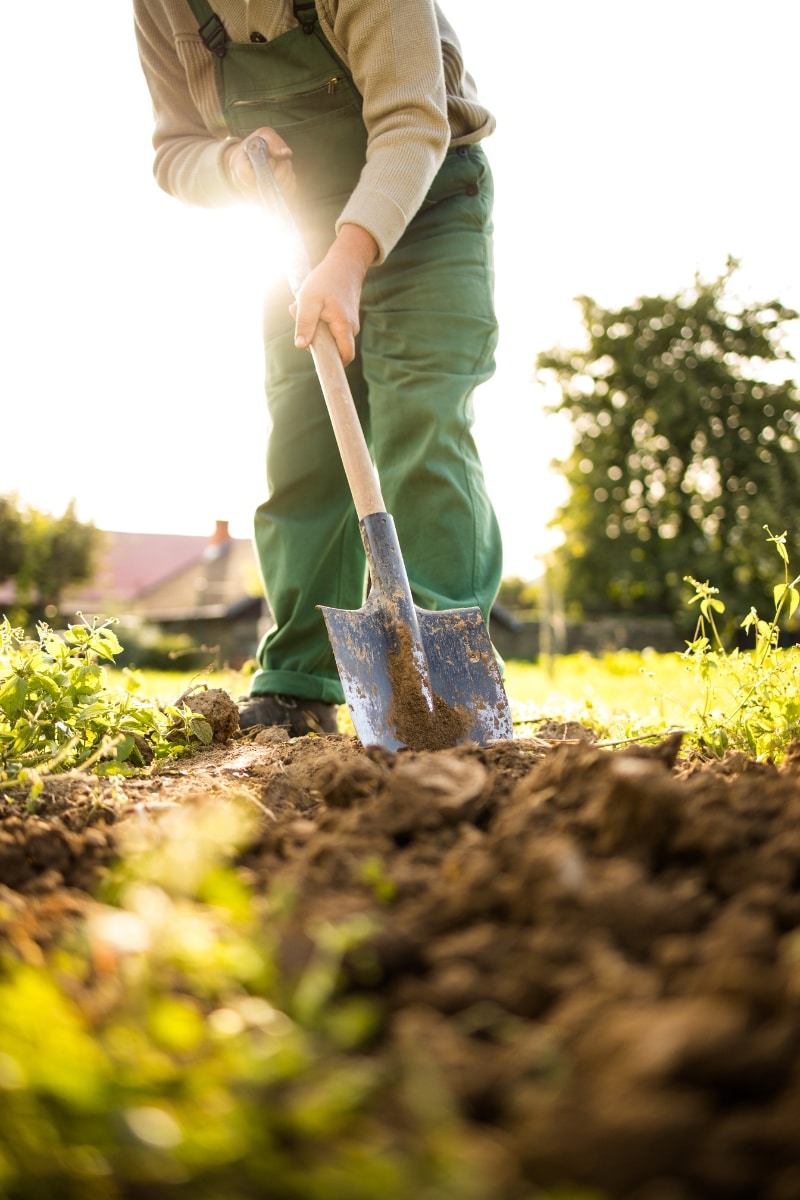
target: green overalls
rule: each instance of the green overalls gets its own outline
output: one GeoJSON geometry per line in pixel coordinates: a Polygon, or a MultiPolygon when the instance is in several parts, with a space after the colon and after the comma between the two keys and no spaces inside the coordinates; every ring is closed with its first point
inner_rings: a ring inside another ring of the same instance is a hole
{"type": "MultiPolygon", "coordinates": [[[[479,605],[487,622],[503,570],[500,534],[472,434],[474,389],[493,374],[497,327],[493,304],[492,175],[481,147],[474,145],[450,149],[419,212],[383,264],[370,268],[364,281],[356,359],[346,372],[375,463],[387,509],[393,515],[415,603],[428,610],[479,605]]],[[[364,603],[366,566],[359,526],[310,353],[296,350],[288,284],[279,282],[265,303],[266,394],[271,425],[267,454],[268,499],[255,513],[255,542],[274,625],[261,644],[251,690],[342,704],[344,697],[319,604],[354,610],[364,603]]],[[[313,2],[293,6],[301,24],[271,42],[230,43],[205,0],[189,0],[214,59],[220,100],[230,133],[243,138],[260,126],[273,127],[291,147],[298,188],[291,204],[313,263],[319,262],[334,238],[334,224],[357,183],[368,144],[358,91],[320,29],[313,2]]]]}

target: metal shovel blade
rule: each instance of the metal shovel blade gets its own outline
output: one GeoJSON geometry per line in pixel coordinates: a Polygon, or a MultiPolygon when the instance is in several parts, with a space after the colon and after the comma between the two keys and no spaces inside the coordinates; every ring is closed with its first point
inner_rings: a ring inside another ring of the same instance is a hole
{"type": "Polygon", "coordinates": [[[344,692],[358,737],[364,745],[379,745],[387,749],[438,750],[471,741],[482,745],[513,737],[512,719],[494,651],[479,607],[430,612],[418,608],[412,601],[391,515],[377,512],[362,519],[361,528],[373,584],[364,607],[353,612],[321,606],[344,692]]]}

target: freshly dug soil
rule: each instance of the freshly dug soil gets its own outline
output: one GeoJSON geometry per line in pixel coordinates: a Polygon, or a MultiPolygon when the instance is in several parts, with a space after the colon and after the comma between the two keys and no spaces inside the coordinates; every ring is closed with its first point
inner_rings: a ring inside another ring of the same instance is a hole
{"type": "Polygon", "coordinates": [[[257,887],[291,886],[300,899],[279,951],[286,971],[297,970],[309,955],[308,918],[333,922],[368,912],[377,931],[346,963],[344,988],[381,996],[387,1019],[372,1054],[416,1056],[448,1092],[470,1138],[490,1150],[496,1200],[526,1200],[553,1187],[573,1185],[627,1200],[692,1200],[709,1197],[766,1200],[800,1199],[800,747],[793,747],[779,768],[735,754],[714,764],[681,758],[678,737],[655,747],[597,748],[580,728],[552,727],[539,738],[432,752],[384,752],[340,735],[289,740],[272,730],[218,745],[139,779],[111,782],[74,775],[52,779],[33,813],[11,791],[0,813],[0,929],[18,955],[35,959],[68,919],[75,919],[116,852],[117,832],[127,821],[157,822],[162,810],[209,797],[250,797],[258,814],[257,834],[238,867],[257,887]]]}

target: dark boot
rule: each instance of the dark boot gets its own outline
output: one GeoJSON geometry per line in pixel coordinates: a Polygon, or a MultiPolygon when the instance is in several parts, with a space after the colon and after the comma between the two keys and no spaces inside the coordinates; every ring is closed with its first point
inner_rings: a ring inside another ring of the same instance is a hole
{"type": "Polygon", "coordinates": [[[336,706],[320,701],[275,694],[258,694],[246,698],[239,706],[239,729],[246,730],[256,726],[283,727],[293,736],[338,732],[336,706]]]}

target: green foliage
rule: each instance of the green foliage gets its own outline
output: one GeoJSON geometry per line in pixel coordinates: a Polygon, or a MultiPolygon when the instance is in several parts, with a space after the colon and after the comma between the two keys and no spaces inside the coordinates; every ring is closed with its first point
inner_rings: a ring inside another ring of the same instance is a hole
{"type": "Polygon", "coordinates": [[[507,661],[505,682],[511,705],[516,737],[524,738],[539,736],[543,721],[548,726],[576,722],[593,731],[602,745],[617,745],[640,740],[662,740],[670,731],[687,728],[687,714],[696,697],[696,683],[687,676],[686,664],[680,653],[660,654],[652,650],[638,651],[626,650],[593,655],[585,651],[563,656],[554,656],[536,663],[507,661]]]}
{"type": "Polygon", "coordinates": [[[700,747],[720,756],[734,748],[761,759],[783,755],[790,742],[800,738],[800,646],[779,647],[781,619],[793,616],[800,604],[799,577],[790,579],[786,534],[775,535],[766,527],[769,544],[778,552],[783,568],[784,579],[773,587],[774,614],[770,621],[761,619],[753,606],[741,623],[741,628],[754,635],[755,645],[753,651],[726,650],[718,628],[718,618],[726,611],[725,603],[718,598],[718,590],[687,575],[686,579],[695,591],[689,603],[698,605],[697,625],[685,655],[695,672],[702,699],[693,709],[695,724],[694,738],[700,747]]]}
{"type": "Polygon", "coordinates": [[[396,898],[397,887],[394,881],[387,872],[383,860],[378,856],[370,856],[360,864],[359,875],[362,882],[371,889],[375,897],[380,903],[389,904],[396,898]]]}
{"type": "Polygon", "coordinates": [[[128,667],[139,670],[174,671],[179,667],[183,671],[197,671],[209,668],[211,663],[216,663],[218,652],[216,648],[198,648],[195,640],[188,633],[164,633],[158,626],[142,624],[126,625],[123,618],[120,624],[120,636],[123,646],[121,653],[114,657],[117,667],[128,667]]]}
{"type": "Polygon", "coordinates": [[[686,748],[721,757],[732,749],[761,760],[781,758],[793,741],[800,740],[800,645],[780,646],[781,626],[800,612],[800,576],[792,578],[786,532],[775,536],[767,526],[765,543],[773,562],[772,619],[765,620],[752,605],[737,627],[753,640],[752,648],[726,647],[723,627],[730,609],[715,586],[687,575],[683,577],[693,590],[686,607],[697,612],[696,626],[683,654],[638,653],[625,651],[598,657],[583,653],[554,659],[545,666],[510,662],[506,668],[506,683],[519,736],[536,735],[542,722],[576,721],[594,730],[602,743],[616,745],[632,740],[655,740],[678,728],[684,732],[686,748]],[[782,578],[774,582],[775,553],[780,559],[782,578]]]}
{"type": "MultiPolygon", "coordinates": [[[[741,608],[771,580],[772,560],[759,531],[793,509],[800,485],[800,391],[786,376],[785,326],[798,315],[776,300],[745,305],[731,297],[732,278],[739,265],[730,260],[724,273],[710,283],[696,279],[694,287],[672,297],[642,297],[620,310],[607,310],[587,296],[580,299],[588,342],[584,350],[553,350],[538,357],[539,375],[557,380],[562,395],[556,410],[570,415],[575,447],[563,466],[572,492],[554,521],[566,537],[556,554],[568,605],[579,604],[585,613],[623,612],[680,616],[684,606],[682,581],[689,563],[696,578],[713,578],[735,608],[741,608]]],[[[800,527],[790,533],[790,553],[800,554],[800,527]]]]}
{"type": "Polygon", "coordinates": [[[126,674],[126,690],[121,693],[108,687],[105,668],[97,660],[110,660],[122,650],[109,622],[69,626],[62,635],[40,622],[36,638],[30,638],[4,618],[0,625],[0,781],[31,783],[34,798],[41,790],[41,776],[56,771],[80,767],[103,775],[132,773],[156,759],[184,752],[190,745],[211,742],[212,732],[208,722],[185,706],[163,706],[135,699],[138,683],[135,673],[126,674]]]}
{"type": "Polygon", "coordinates": [[[525,580],[519,577],[507,577],[502,580],[496,602],[516,613],[538,611],[541,601],[541,585],[539,581],[533,581],[525,580]]]}
{"type": "Polygon", "coordinates": [[[189,1197],[193,1200],[404,1200],[418,1196],[488,1200],[464,1145],[453,1137],[454,1121],[447,1105],[419,1114],[406,1097],[405,1063],[370,1058],[365,1049],[375,1036],[379,1014],[372,999],[342,994],[341,961],[371,930],[361,920],[308,926],[309,961],[292,976],[278,969],[277,941],[292,912],[284,897],[261,895],[233,865],[254,834],[250,806],[213,801],[167,812],[154,827],[130,822],[119,868],[87,920],[43,962],[22,962],[5,953],[0,982],[0,1193],[9,1200],[121,1200],[130,1196],[189,1197]]]}
{"type": "Polygon", "coordinates": [[[17,606],[27,612],[34,612],[51,617],[57,613],[63,591],[70,584],[84,582],[92,577],[100,534],[93,524],[78,521],[72,501],[61,516],[53,517],[28,506],[21,506],[17,497],[0,497],[0,582],[14,578],[17,606]]]}
{"type": "Polygon", "coordinates": [[[25,543],[23,521],[15,497],[0,496],[0,583],[13,578],[20,570],[24,561],[25,543]]]}

